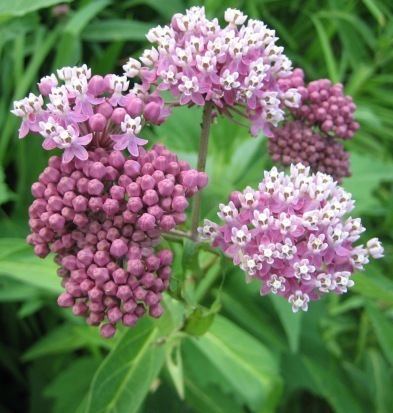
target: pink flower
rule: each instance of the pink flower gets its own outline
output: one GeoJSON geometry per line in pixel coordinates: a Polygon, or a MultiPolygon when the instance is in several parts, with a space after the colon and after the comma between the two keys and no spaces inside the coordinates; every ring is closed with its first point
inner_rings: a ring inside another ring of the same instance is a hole
{"type": "Polygon", "coordinates": [[[250,20],[246,23],[247,16],[235,9],[229,9],[224,13],[228,25],[221,28],[217,19],[210,20],[206,18],[204,7],[192,7],[183,14],[177,13],[168,26],[158,26],[149,31],[146,38],[156,46],[144,51],[140,59],[145,67],[140,67],[133,59],[125,67],[125,72],[139,75],[145,88],[156,90],[169,90],[180,105],[202,105],[210,101],[214,103],[220,113],[231,118],[240,111],[252,122],[251,133],[257,134],[261,131],[268,133],[270,124],[276,126],[284,117],[283,108],[288,107],[296,107],[299,102],[299,96],[295,87],[290,90],[284,84],[282,89],[279,82],[292,74],[291,63],[283,53],[283,49],[275,44],[277,38],[274,31],[269,29],[260,21],[250,20]]]}
{"type": "Polygon", "coordinates": [[[88,153],[84,146],[88,145],[91,141],[93,137],[91,133],[83,136],[79,136],[79,132],[76,128],[72,126],[68,126],[66,129],[60,126],[58,126],[56,131],[50,138],[46,138],[43,144],[45,149],[53,149],[56,147],[64,150],[62,160],[66,163],[70,162],[74,157],[84,161],[88,158],[88,153]]]}
{"type": "Polygon", "coordinates": [[[118,134],[110,135],[111,139],[115,142],[114,149],[119,150],[123,150],[127,148],[131,155],[138,156],[139,152],[138,146],[144,146],[148,141],[140,138],[136,136],[141,130],[141,117],[132,118],[128,115],[126,115],[123,122],[121,124],[121,128],[124,133],[122,134],[118,134]]]}
{"type": "Polygon", "coordinates": [[[233,193],[228,205],[220,204],[218,215],[224,222],[220,225],[207,221],[199,231],[205,239],[209,239],[245,271],[247,279],[257,278],[262,281],[261,294],[269,293],[281,295],[289,301],[294,312],[307,310],[309,301],[316,300],[326,293],[344,294],[354,283],[350,276],[369,262],[369,257],[378,258],[383,257],[383,248],[378,239],[374,238],[367,242],[366,247],[353,245],[364,230],[359,219],[346,218],[345,214],[351,211],[354,207],[351,195],[337,185],[330,176],[322,173],[310,174],[309,169],[302,165],[291,165],[290,175],[286,175],[275,168],[265,174],[257,192],[247,188],[241,193],[233,193]]]}

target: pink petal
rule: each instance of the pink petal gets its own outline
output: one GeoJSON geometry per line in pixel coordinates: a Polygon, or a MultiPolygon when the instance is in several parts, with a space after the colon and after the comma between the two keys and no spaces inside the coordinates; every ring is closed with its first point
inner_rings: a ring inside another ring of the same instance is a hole
{"type": "Polygon", "coordinates": [[[93,134],[91,133],[83,136],[81,136],[76,139],[76,143],[80,145],[86,145],[90,143],[93,137],[93,134]]]}
{"type": "Polygon", "coordinates": [[[88,158],[88,153],[84,146],[79,145],[77,144],[73,144],[72,147],[74,154],[77,158],[83,161],[87,160],[88,158]]]}
{"type": "Polygon", "coordinates": [[[203,98],[202,94],[198,93],[193,93],[192,95],[192,99],[194,103],[200,106],[202,106],[206,103],[205,102],[203,98]]]}
{"type": "Polygon", "coordinates": [[[25,121],[23,121],[19,129],[19,139],[21,139],[25,137],[29,132],[29,130],[30,130],[27,122],[25,121]]]}
{"type": "Polygon", "coordinates": [[[70,148],[66,148],[63,154],[62,159],[63,163],[69,163],[74,157],[74,153],[72,149],[72,147],[68,147],[70,148]]]}
{"type": "Polygon", "coordinates": [[[191,96],[182,95],[180,99],[180,103],[181,105],[185,105],[189,103],[191,99],[191,96]]]}
{"type": "Polygon", "coordinates": [[[42,146],[45,150],[51,150],[57,147],[56,143],[54,142],[52,138],[47,138],[43,141],[42,146]]]}
{"type": "Polygon", "coordinates": [[[132,156],[137,156],[139,155],[139,151],[137,143],[135,139],[130,139],[129,142],[128,146],[128,150],[132,156]]]}
{"type": "Polygon", "coordinates": [[[124,150],[127,146],[129,142],[129,139],[127,135],[123,134],[119,135],[110,135],[110,138],[114,141],[115,141],[114,149],[119,150],[124,150]]]}

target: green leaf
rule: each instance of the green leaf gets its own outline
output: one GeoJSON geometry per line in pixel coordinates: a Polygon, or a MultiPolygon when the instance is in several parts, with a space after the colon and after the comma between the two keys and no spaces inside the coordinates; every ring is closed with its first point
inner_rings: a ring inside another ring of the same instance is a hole
{"type": "Polygon", "coordinates": [[[379,413],[389,413],[393,404],[393,395],[391,390],[393,383],[392,370],[386,368],[385,360],[379,352],[371,348],[366,355],[368,363],[369,371],[368,377],[372,377],[371,384],[371,393],[374,395],[375,411],[379,413]]]}
{"type": "Polygon", "coordinates": [[[106,20],[94,22],[88,25],[82,33],[83,40],[98,42],[129,41],[142,41],[146,40],[145,36],[147,32],[154,25],[147,23],[130,20],[114,19],[112,20],[106,20]]]}
{"type": "Polygon", "coordinates": [[[303,363],[313,381],[311,384],[311,389],[321,395],[328,400],[336,413],[366,413],[356,397],[348,389],[348,384],[343,376],[343,374],[335,364],[327,362],[332,359],[326,355],[327,356],[324,360],[319,358],[315,360],[308,357],[303,357],[303,363]]]}
{"type": "Polygon", "coordinates": [[[0,166],[0,205],[14,198],[14,194],[10,191],[6,183],[5,182],[5,177],[3,169],[0,166]]]}
{"type": "Polygon", "coordinates": [[[165,359],[164,346],[158,343],[159,331],[150,319],[146,318],[138,323],[137,327],[127,331],[100,366],[93,379],[88,394],[86,413],[116,413],[132,413],[137,412],[147,394],[152,383],[160,371],[165,359]]]}
{"type": "Polygon", "coordinates": [[[385,356],[393,367],[393,327],[392,320],[389,320],[374,304],[370,303],[367,306],[367,313],[369,317],[379,343],[383,352],[385,356]]]}
{"type": "Polygon", "coordinates": [[[14,0],[12,1],[2,1],[0,4],[0,19],[10,16],[22,16],[33,11],[52,6],[62,3],[69,3],[74,0],[14,0]]]}
{"type": "Polygon", "coordinates": [[[385,24],[385,17],[382,11],[381,11],[377,1],[375,0],[362,0],[362,1],[367,8],[377,21],[380,26],[386,25],[385,24]]]}
{"type": "Polygon", "coordinates": [[[44,392],[45,396],[54,399],[54,407],[52,413],[75,412],[80,404],[89,388],[90,383],[93,376],[100,363],[100,358],[82,357],[81,358],[73,360],[70,365],[57,376],[54,379],[46,388],[44,392]]]}
{"type": "Polygon", "coordinates": [[[276,406],[280,392],[280,381],[277,363],[272,354],[258,341],[225,318],[217,316],[210,330],[202,337],[192,339],[193,344],[198,348],[220,374],[240,400],[249,406],[252,411],[258,411],[276,406]]]}
{"type": "Polygon", "coordinates": [[[320,43],[320,46],[322,50],[331,80],[335,83],[339,81],[338,69],[337,68],[336,63],[332,49],[330,40],[325,28],[319,19],[315,16],[311,16],[311,19],[316,29],[320,43]]]}
{"type": "Polygon", "coordinates": [[[271,295],[270,298],[276,311],[279,318],[287,336],[290,349],[294,353],[298,352],[301,330],[302,313],[294,314],[288,302],[281,297],[275,295],[271,295]]]}
{"type": "Polygon", "coordinates": [[[351,193],[356,202],[356,213],[358,214],[372,211],[375,207],[377,202],[375,197],[373,197],[373,191],[378,187],[381,182],[393,180],[393,162],[385,162],[375,158],[371,158],[366,155],[361,155],[353,153],[351,156],[351,162],[352,176],[344,181],[344,187],[351,193]]]}
{"type": "Polygon", "coordinates": [[[188,334],[196,336],[201,336],[207,332],[211,326],[214,320],[214,318],[219,309],[219,304],[215,308],[207,309],[203,307],[198,305],[187,318],[183,330],[188,334]]]}
{"type": "MultiPolygon", "coordinates": [[[[59,278],[56,274],[57,266],[53,261],[51,256],[44,260],[41,260],[32,254],[31,247],[26,250],[22,250],[18,253],[12,254],[5,257],[6,258],[0,256],[0,275],[5,275],[12,278],[29,285],[58,294],[62,291],[59,278]]],[[[16,240],[17,245],[13,246],[18,250],[20,247],[19,240],[16,240]]],[[[12,244],[10,246],[12,249],[12,244]]]]}
{"type": "Polygon", "coordinates": [[[93,2],[89,3],[77,11],[68,22],[65,27],[58,46],[54,64],[54,68],[57,69],[63,66],[79,63],[81,56],[81,45],[80,34],[90,21],[106,7],[110,4],[110,0],[96,0],[93,2]]]}
{"type": "Polygon", "coordinates": [[[179,396],[183,401],[184,397],[184,378],[182,357],[181,350],[181,341],[175,341],[173,346],[169,346],[166,353],[166,366],[170,375],[176,390],[179,396]]]}
{"type": "Polygon", "coordinates": [[[178,13],[184,10],[184,3],[180,0],[167,0],[164,2],[161,0],[132,0],[126,4],[127,7],[141,5],[147,5],[154,9],[167,19],[170,20],[174,13],[178,13]]]}
{"type": "Polygon", "coordinates": [[[23,355],[23,360],[28,361],[54,354],[60,354],[82,348],[88,345],[98,345],[109,349],[113,343],[100,337],[98,333],[97,328],[84,325],[79,326],[67,323],[52,330],[46,335],[30,347],[23,355]]]}
{"type": "Polygon", "coordinates": [[[378,268],[378,264],[371,263],[367,268],[367,273],[357,273],[354,277],[355,284],[353,290],[361,294],[365,297],[385,302],[393,305],[393,282],[389,279],[381,274],[379,274],[375,271],[372,270],[372,268],[378,268]]]}

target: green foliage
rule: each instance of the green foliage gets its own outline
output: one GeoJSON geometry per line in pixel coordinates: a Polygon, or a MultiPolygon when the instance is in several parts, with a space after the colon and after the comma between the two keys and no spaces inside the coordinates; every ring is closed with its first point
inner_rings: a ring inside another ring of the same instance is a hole
{"type": "MultiPolygon", "coordinates": [[[[257,283],[245,284],[243,273],[229,264],[227,259],[189,243],[167,242],[176,255],[169,294],[165,297],[165,315],[159,320],[144,319],[133,329],[121,329],[112,340],[101,339],[96,328],[86,326],[69,311],[58,309],[55,300],[61,288],[52,259],[38,260],[24,241],[28,231],[29,188],[46,164],[48,155],[42,151],[38,137],[17,141],[17,120],[8,114],[13,101],[35,90],[38,79],[63,65],[86,63],[96,72],[119,71],[126,57],[138,55],[145,45],[145,34],[149,27],[167,22],[174,13],[201,2],[184,0],[65,0],[2,0],[0,4],[0,136],[0,363],[7,389],[0,398],[0,411],[69,413],[112,412],[122,413],[139,412],[243,413],[298,412],[388,413],[392,410],[393,360],[393,229],[393,7],[389,0],[328,1],[306,0],[302,1],[210,0],[203,2],[210,16],[221,16],[226,7],[239,7],[252,17],[261,19],[274,28],[294,63],[304,68],[309,79],[327,77],[343,83],[358,105],[357,115],[361,128],[353,140],[345,144],[351,155],[353,177],[345,179],[344,186],[353,193],[357,205],[356,214],[362,216],[369,235],[382,237],[386,250],[386,259],[369,265],[365,273],[354,275],[355,286],[347,296],[329,297],[311,306],[308,313],[293,315],[285,301],[278,297],[260,297],[257,283]],[[61,3],[71,8],[65,16],[56,16],[52,8],[61,3]]],[[[266,152],[266,138],[251,139],[245,129],[220,118],[212,127],[207,167],[211,183],[203,194],[202,215],[214,219],[218,202],[226,201],[229,191],[258,183],[264,169],[271,165],[266,152]]],[[[164,125],[149,132],[151,142],[160,141],[195,165],[198,146],[200,109],[180,108],[164,125]]]]}

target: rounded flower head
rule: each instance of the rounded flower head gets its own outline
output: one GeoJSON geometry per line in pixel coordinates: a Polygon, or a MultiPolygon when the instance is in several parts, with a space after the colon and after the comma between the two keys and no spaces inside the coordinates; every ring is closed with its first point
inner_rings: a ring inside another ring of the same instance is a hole
{"type": "MultiPolygon", "coordinates": [[[[142,148],[138,157],[127,158],[119,151],[107,151],[102,148],[86,152],[87,158],[82,161],[76,157],[65,163],[58,157],[50,158],[48,167],[41,173],[38,181],[32,185],[32,194],[35,199],[29,209],[31,233],[28,237],[28,242],[33,245],[35,254],[43,258],[51,252],[55,254],[65,291],[57,298],[61,307],[72,307],[74,314],[85,317],[88,324],[101,325],[101,334],[105,337],[113,336],[117,322],[131,327],[146,311],[153,317],[159,317],[163,310],[160,304],[161,294],[168,287],[171,270],[172,255],[170,251],[157,249],[162,233],[169,231],[186,220],[185,212],[189,198],[207,184],[205,174],[192,169],[163,146],[157,145],[147,152],[142,148]]],[[[64,146],[66,151],[79,139],[72,136],[73,131],[66,131],[71,137],[62,132],[63,140],[59,144],[64,146]]],[[[46,133],[52,134],[50,123],[44,127],[46,133]]]]}
{"type": "Polygon", "coordinates": [[[247,279],[256,278],[262,281],[261,294],[269,293],[281,295],[289,301],[294,312],[301,310],[306,311],[310,301],[319,299],[323,294],[329,293],[344,294],[354,283],[351,277],[354,272],[368,263],[370,257],[375,258],[383,258],[383,248],[377,237],[368,241],[366,247],[354,245],[364,230],[359,218],[355,219],[346,216],[354,207],[351,195],[335,183],[331,176],[322,173],[310,174],[310,168],[301,164],[291,165],[290,174],[286,175],[275,168],[265,174],[264,178],[259,185],[255,203],[248,204],[243,201],[250,192],[250,187],[242,193],[233,193],[229,205],[221,204],[218,215],[225,222],[220,225],[207,221],[200,231],[204,238],[209,238],[213,244],[233,259],[234,264],[239,265],[246,273],[247,279]]]}
{"type": "Polygon", "coordinates": [[[269,141],[269,151],[273,160],[284,165],[300,162],[311,167],[314,172],[318,171],[330,174],[339,181],[350,175],[348,154],[339,140],[352,138],[359,126],[354,117],[356,106],[350,96],[344,96],[342,84],[334,84],[326,79],[321,79],[305,84],[303,71],[296,68],[289,77],[279,80],[280,87],[286,91],[284,95],[288,94],[285,105],[289,108],[291,114],[284,123],[275,128],[269,141]],[[293,100],[290,96],[292,90],[297,90],[300,100],[291,105],[293,100]]]}
{"type": "Polygon", "coordinates": [[[180,105],[203,105],[211,101],[222,114],[233,118],[232,107],[238,106],[251,122],[251,132],[256,135],[261,130],[270,134],[270,127],[277,124],[284,118],[284,107],[298,107],[300,96],[295,88],[288,90],[281,89],[279,81],[291,75],[292,71],[291,61],[283,54],[283,48],[276,45],[277,38],[274,30],[269,29],[263,22],[255,20],[247,20],[247,16],[235,9],[226,9],[225,20],[228,24],[221,28],[217,19],[208,20],[203,7],[192,7],[183,14],[176,14],[168,26],[152,28],[147,35],[147,40],[155,45],[144,52],[140,60],[145,67],[139,67],[132,58],[124,67],[126,73],[138,73],[146,89],[153,87],[158,83],[158,90],[169,90],[180,105]]]}
{"type": "Polygon", "coordinates": [[[273,161],[281,163],[283,165],[288,166],[292,163],[299,162],[310,167],[314,172],[319,171],[333,176],[333,178],[340,182],[345,177],[350,176],[349,163],[349,155],[345,150],[342,144],[334,139],[314,131],[312,127],[299,120],[287,122],[281,126],[273,129],[273,136],[268,141],[268,145],[269,153],[273,161]]]}
{"type": "MultiPolygon", "coordinates": [[[[140,146],[146,145],[147,141],[139,136],[145,123],[161,124],[171,112],[164,106],[164,101],[155,93],[149,93],[143,88],[128,90],[130,83],[126,76],[119,76],[112,74],[104,76],[91,76],[91,70],[85,65],[79,67],[65,67],[57,70],[57,76],[52,74],[41,79],[38,86],[42,95],[36,96],[30,92],[28,97],[14,103],[14,109],[10,112],[23,119],[19,131],[19,137],[23,138],[30,132],[38,133],[43,136],[43,148],[47,150],[58,148],[64,150],[63,157],[63,162],[69,162],[75,157],[81,160],[87,160],[87,150],[97,147],[102,147],[109,149],[113,147],[117,150],[127,149],[133,156],[138,156],[140,146]]],[[[138,62],[132,59],[124,66],[128,76],[138,73],[138,62]]]]}

